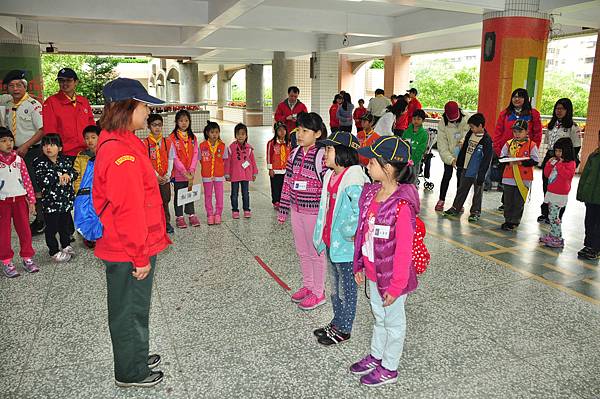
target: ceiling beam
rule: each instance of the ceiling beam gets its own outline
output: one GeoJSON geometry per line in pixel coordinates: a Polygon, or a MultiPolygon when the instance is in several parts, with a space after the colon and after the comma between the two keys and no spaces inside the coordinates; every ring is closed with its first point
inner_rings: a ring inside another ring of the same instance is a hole
{"type": "Polygon", "coordinates": [[[317,41],[317,35],[312,33],[288,32],[282,31],[277,33],[275,38],[272,32],[260,30],[254,30],[248,29],[244,30],[224,28],[213,33],[201,41],[198,46],[205,48],[226,49],[254,50],[277,51],[286,51],[292,49],[299,52],[309,52],[314,51],[317,41]]]}
{"type": "Polygon", "coordinates": [[[65,44],[56,46],[59,53],[93,54],[102,55],[116,55],[139,56],[146,56],[160,58],[166,58],[177,59],[199,57],[206,54],[211,50],[198,48],[180,47],[149,47],[139,46],[113,45],[91,46],[87,44],[65,44]]]}
{"type": "Polygon", "coordinates": [[[481,15],[485,10],[498,11],[504,10],[504,0],[419,0],[418,2],[414,0],[369,0],[377,2],[397,5],[418,7],[446,11],[454,11],[466,13],[479,14],[481,15]]]}

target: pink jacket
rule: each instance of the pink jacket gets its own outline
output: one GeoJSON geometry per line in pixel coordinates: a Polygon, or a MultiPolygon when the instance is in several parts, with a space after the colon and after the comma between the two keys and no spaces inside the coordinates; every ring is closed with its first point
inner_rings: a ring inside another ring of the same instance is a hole
{"type": "Polygon", "coordinates": [[[247,143],[243,146],[239,144],[236,139],[228,148],[227,146],[225,161],[225,177],[232,182],[247,181],[252,181],[258,173],[258,169],[255,159],[253,147],[247,143]]]}
{"type": "Polygon", "coordinates": [[[564,162],[562,161],[555,164],[551,163],[557,159],[553,158],[547,162],[543,172],[545,177],[549,177],[555,167],[557,171],[556,179],[553,182],[548,184],[548,191],[551,193],[561,195],[566,195],[570,192],[572,180],[575,174],[576,166],[575,161],[564,162]]]}
{"type": "MultiPolygon", "coordinates": [[[[174,167],[173,166],[172,176],[175,181],[179,182],[188,181],[184,174],[185,171],[186,173],[186,169],[182,162],[177,155],[176,146],[178,141],[172,139],[171,148],[169,158],[172,158],[174,167]]],[[[192,158],[188,172],[189,173],[195,174],[198,162],[198,141],[196,137],[193,142],[193,149],[192,158]]]]}

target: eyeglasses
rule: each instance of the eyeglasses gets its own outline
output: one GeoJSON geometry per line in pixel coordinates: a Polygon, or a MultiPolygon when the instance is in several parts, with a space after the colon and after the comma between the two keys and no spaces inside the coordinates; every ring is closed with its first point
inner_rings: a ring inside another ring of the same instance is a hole
{"type": "Polygon", "coordinates": [[[153,127],[162,127],[163,125],[163,123],[151,123],[150,126],[153,127]]]}
{"type": "Polygon", "coordinates": [[[62,84],[63,83],[71,83],[75,81],[75,79],[71,78],[60,78],[59,77],[58,82],[62,84]]]}

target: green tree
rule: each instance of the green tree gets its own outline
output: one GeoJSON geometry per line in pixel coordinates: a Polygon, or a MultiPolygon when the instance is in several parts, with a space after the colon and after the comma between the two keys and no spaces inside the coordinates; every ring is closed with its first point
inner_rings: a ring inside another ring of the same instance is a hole
{"type": "Polygon", "coordinates": [[[373,61],[371,66],[370,69],[384,69],[384,61],[380,59],[377,59],[373,61]]]}
{"type": "Polygon", "coordinates": [[[460,70],[453,69],[450,63],[445,60],[441,60],[429,64],[423,68],[417,69],[413,86],[419,90],[419,98],[424,107],[429,108],[443,108],[446,102],[453,100],[458,102],[462,108],[471,110],[477,109],[479,78],[477,68],[464,68],[460,70]]]}
{"type": "Polygon", "coordinates": [[[542,115],[552,115],[555,102],[559,99],[564,97],[568,98],[572,101],[574,110],[574,116],[581,117],[586,117],[589,97],[589,80],[581,79],[577,78],[573,73],[563,73],[553,72],[545,74],[541,105],[538,103],[538,109],[542,115]]]}

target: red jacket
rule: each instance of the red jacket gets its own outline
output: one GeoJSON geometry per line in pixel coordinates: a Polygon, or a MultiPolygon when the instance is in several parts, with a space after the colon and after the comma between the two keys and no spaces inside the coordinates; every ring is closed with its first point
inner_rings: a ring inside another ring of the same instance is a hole
{"type": "Polygon", "coordinates": [[[362,130],[362,125],[361,118],[368,112],[367,108],[363,107],[356,107],[353,113],[353,117],[357,131],[358,132],[362,130]]]}
{"type": "Polygon", "coordinates": [[[298,100],[292,109],[289,104],[287,99],[278,104],[276,110],[274,118],[276,122],[281,122],[286,124],[288,135],[296,126],[296,119],[288,120],[286,119],[289,115],[298,114],[302,112],[308,112],[307,108],[303,103],[298,100]]]}
{"type": "MultiPolygon", "coordinates": [[[[494,132],[492,136],[493,144],[493,148],[496,155],[500,156],[502,149],[505,143],[515,137],[512,132],[512,127],[516,120],[515,117],[507,113],[505,108],[500,114],[498,118],[494,132]]],[[[537,146],[539,149],[542,139],[542,127],[540,113],[535,109],[531,109],[531,119],[528,123],[528,136],[537,146]]]]}
{"type": "Polygon", "coordinates": [[[557,159],[553,158],[547,162],[544,169],[544,176],[548,178],[555,167],[558,173],[556,178],[553,182],[548,184],[548,192],[560,195],[566,195],[570,193],[571,185],[574,175],[575,175],[576,165],[575,161],[565,162],[561,161],[553,165],[552,162],[557,159]]]}
{"type": "Polygon", "coordinates": [[[164,250],[171,242],[166,233],[166,225],[162,201],[155,173],[143,142],[129,131],[109,132],[103,130],[100,136],[94,171],[92,195],[95,209],[104,227],[103,236],[96,242],[95,255],[101,259],[114,262],[132,262],[135,267],[143,267],[149,264],[149,258],[164,250]]]}
{"type": "Polygon", "coordinates": [[[337,104],[332,104],[330,108],[329,107],[330,123],[330,127],[339,127],[340,123],[337,117],[337,111],[339,107],[340,106],[336,103],[337,104]]]}
{"type": "Polygon", "coordinates": [[[70,100],[62,91],[58,93],[47,98],[43,106],[43,128],[45,133],[58,133],[63,141],[63,155],[75,156],[81,151],[87,148],[82,134],[85,127],[91,125],[95,125],[92,109],[87,98],[77,95],[75,108],[70,100]]]}
{"type": "Polygon", "coordinates": [[[406,114],[409,121],[412,121],[413,113],[414,111],[418,109],[422,109],[422,105],[419,100],[416,97],[411,99],[408,103],[407,110],[406,114]]]}

